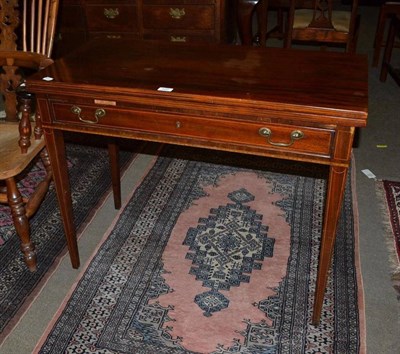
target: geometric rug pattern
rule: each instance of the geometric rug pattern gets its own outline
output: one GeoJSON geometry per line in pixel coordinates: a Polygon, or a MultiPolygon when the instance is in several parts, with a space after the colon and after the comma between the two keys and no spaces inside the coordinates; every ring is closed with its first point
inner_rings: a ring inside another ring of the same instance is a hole
{"type": "Polygon", "coordinates": [[[363,302],[353,208],[353,194],[350,177],[347,184],[337,235],[335,250],[319,326],[314,328],[311,323],[326,183],[324,171],[307,165],[227,153],[210,154],[206,151],[188,148],[182,149],[168,146],[130,197],[82,273],[79,281],[58,312],[36,349],[40,353],[193,353],[358,353],[364,350],[365,340],[363,302]]]}
{"type": "Polygon", "coordinates": [[[392,279],[394,283],[394,286],[400,297],[400,182],[384,180],[378,182],[378,195],[381,199],[381,209],[383,210],[385,223],[387,231],[387,243],[390,255],[390,261],[393,272],[392,273],[392,279]]]}
{"type": "MultiPolygon", "coordinates": [[[[30,219],[31,237],[37,252],[38,267],[36,272],[30,272],[25,265],[20,248],[20,241],[15,231],[11,218],[9,207],[2,205],[0,210],[0,344],[18,320],[21,314],[29,305],[35,293],[39,290],[38,285],[45,280],[47,273],[54,265],[55,261],[66,246],[65,238],[55,191],[53,183],[37,213],[30,219]]],[[[111,181],[107,149],[75,144],[66,144],[74,210],[75,224],[78,228],[82,228],[97,206],[110,191],[111,181]]],[[[44,172],[42,165],[39,161],[19,183],[24,194],[29,194],[44,172]]],[[[120,163],[122,168],[126,168],[133,156],[132,152],[120,151],[120,163]]]]}

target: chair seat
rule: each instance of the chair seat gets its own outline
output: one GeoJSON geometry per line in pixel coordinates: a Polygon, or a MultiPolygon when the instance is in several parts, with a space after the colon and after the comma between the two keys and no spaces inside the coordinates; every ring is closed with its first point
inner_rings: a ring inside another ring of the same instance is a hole
{"type": "Polygon", "coordinates": [[[18,126],[18,122],[0,122],[0,156],[3,156],[0,160],[0,179],[3,180],[20,174],[29,164],[33,159],[45,146],[44,137],[36,141],[32,133],[31,144],[26,154],[22,154],[21,149],[18,143],[20,136],[18,126]]]}
{"type": "MultiPolygon", "coordinates": [[[[345,32],[345,33],[349,32],[350,27],[351,13],[348,11],[332,11],[332,24],[335,30],[339,32],[345,32]]],[[[294,17],[293,28],[296,29],[303,29],[308,27],[313,18],[313,9],[300,9],[295,11],[294,17]]]]}

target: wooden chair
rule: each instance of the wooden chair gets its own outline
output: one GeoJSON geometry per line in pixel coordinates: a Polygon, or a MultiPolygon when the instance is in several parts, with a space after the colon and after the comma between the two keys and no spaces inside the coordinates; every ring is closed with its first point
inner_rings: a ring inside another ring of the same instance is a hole
{"type": "Polygon", "coordinates": [[[285,47],[289,49],[294,41],[299,42],[317,44],[325,49],[328,45],[341,45],[345,47],[346,52],[355,52],[357,40],[359,23],[358,6],[358,0],[353,0],[349,9],[343,9],[344,6],[334,0],[291,0],[288,18],[287,34],[285,41],[285,47]]]}
{"type": "Polygon", "coordinates": [[[372,67],[377,67],[379,62],[380,56],[381,48],[387,46],[385,45],[384,36],[385,28],[388,21],[395,15],[400,16],[400,1],[388,1],[381,5],[378,20],[375,36],[374,43],[374,51],[372,63],[372,67]]]}
{"type": "Polygon", "coordinates": [[[260,0],[256,7],[256,10],[258,22],[258,31],[255,42],[260,46],[265,47],[267,39],[271,38],[284,39],[285,35],[285,23],[287,15],[287,11],[289,7],[289,0],[260,0]],[[276,12],[276,23],[273,27],[269,28],[268,25],[268,12],[272,12],[276,12]]]}
{"type": "Polygon", "coordinates": [[[22,113],[20,122],[0,122],[0,156],[2,156],[0,163],[0,179],[2,188],[0,190],[0,202],[10,205],[14,225],[21,242],[21,249],[28,267],[32,271],[36,270],[36,254],[34,246],[30,238],[30,232],[29,219],[37,210],[45,196],[52,178],[52,173],[50,163],[42,134],[39,117],[36,120],[36,125],[34,131],[31,127],[30,117],[31,115],[31,102],[32,98],[30,94],[21,94],[22,113]],[[38,155],[40,155],[46,170],[46,175],[42,182],[39,183],[34,192],[29,197],[22,196],[18,188],[18,178],[35,160],[38,155]]]}
{"type": "Polygon", "coordinates": [[[394,64],[392,61],[392,56],[393,50],[395,46],[395,42],[396,38],[399,38],[400,32],[400,16],[393,16],[391,20],[385,49],[383,57],[380,75],[380,81],[385,82],[387,78],[387,74],[389,73],[396,83],[400,86],[400,70],[399,66],[394,64]]]}
{"type": "Polygon", "coordinates": [[[6,120],[11,121],[17,121],[17,109],[16,88],[21,84],[23,77],[23,69],[28,70],[39,70],[53,62],[50,58],[53,46],[59,0],[11,0],[2,2],[2,6],[0,26],[0,64],[2,68],[0,91],[4,95],[6,116],[6,120]]]}
{"type": "MultiPolygon", "coordinates": [[[[32,128],[32,109],[34,98],[32,94],[24,91],[23,85],[24,69],[31,71],[40,70],[54,62],[50,57],[53,45],[59,4],[59,0],[10,0],[2,2],[2,8],[0,22],[0,64],[4,70],[1,76],[1,92],[5,95],[7,119],[0,123],[0,203],[5,203],[10,206],[14,224],[21,243],[21,248],[28,268],[33,272],[37,266],[35,249],[30,237],[29,218],[35,214],[46,194],[52,178],[52,173],[50,161],[45,145],[41,123],[40,114],[35,112],[35,127],[32,128]],[[21,175],[39,155],[42,159],[46,172],[44,180],[38,185],[34,193],[27,197],[23,197],[18,188],[18,180],[21,175]],[[17,109],[17,95],[21,104],[21,118],[18,122],[17,109]]],[[[115,209],[121,207],[121,193],[119,159],[119,148],[115,139],[109,139],[108,146],[115,209]]]]}
{"type": "Polygon", "coordinates": [[[2,1],[2,11],[0,61],[3,71],[1,76],[2,92],[5,96],[7,117],[6,121],[0,123],[0,202],[10,206],[14,224],[21,243],[21,248],[28,268],[33,272],[36,268],[36,255],[34,246],[30,238],[30,232],[29,219],[37,210],[45,196],[52,178],[52,172],[46,148],[39,114],[33,119],[31,110],[33,95],[23,91],[23,69],[34,70],[40,70],[53,62],[50,58],[54,37],[59,0],[25,0],[21,1],[2,1]],[[28,166],[35,160],[39,154],[47,171],[44,179],[37,187],[34,193],[28,197],[22,196],[18,188],[19,177],[28,166]],[[21,116],[18,123],[17,110],[17,91],[21,102],[21,116]],[[35,126],[33,129],[30,121],[35,119],[35,126]]]}

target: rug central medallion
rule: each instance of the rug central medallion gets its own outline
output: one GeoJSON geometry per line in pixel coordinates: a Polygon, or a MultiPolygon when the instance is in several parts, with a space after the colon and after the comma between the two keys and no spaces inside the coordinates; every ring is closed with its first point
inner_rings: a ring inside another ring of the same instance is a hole
{"type": "Polygon", "coordinates": [[[207,317],[229,306],[229,299],[218,290],[229,290],[231,286],[239,287],[241,282],[249,282],[252,269],[261,269],[263,258],[273,256],[274,239],[267,237],[268,227],[262,224],[262,215],[258,214],[244,203],[253,201],[255,197],[245,189],[242,188],[228,194],[229,199],[235,202],[216,208],[212,208],[208,217],[199,219],[199,223],[196,228],[189,228],[183,244],[189,246],[189,251],[185,257],[191,260],[193,265],[190,269],[190,274],[194,275],[198,281],[202,281],[202,285],[210,290],[196,295],[194,301],[204,312],[202,313],[207,317]]]}

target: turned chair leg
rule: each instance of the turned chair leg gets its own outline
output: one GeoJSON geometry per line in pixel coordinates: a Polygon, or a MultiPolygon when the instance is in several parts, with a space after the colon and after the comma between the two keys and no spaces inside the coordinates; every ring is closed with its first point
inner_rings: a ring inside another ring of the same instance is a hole
{"type": "Polygon", "coordinates": [[[21,250],[24,256],[26,264],[31,272],[37,270],[37,264],[35,248],[33,244],[30,239],[30,227],[23,200],[21,195],[17,187],[16,182],[14,178],[10,178],[6,180],[7,192],[7,197],[9,205],[10,206],[13,220],[16,231],[20,239],[21,250]]]}

